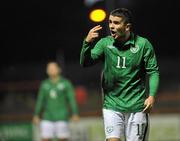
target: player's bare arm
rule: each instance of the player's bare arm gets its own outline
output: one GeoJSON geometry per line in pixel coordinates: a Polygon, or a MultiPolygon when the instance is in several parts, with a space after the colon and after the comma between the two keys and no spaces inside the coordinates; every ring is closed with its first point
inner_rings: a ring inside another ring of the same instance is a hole
{"type": "Polygon", "coordinates": [[[99,35],[98,31],[102,29],[102,26],[98,25],[98,26],[93,27],[89,32],[85,40],[85,41],[89,43],[95,41],[93,40],[99,37],[99,35]]]}

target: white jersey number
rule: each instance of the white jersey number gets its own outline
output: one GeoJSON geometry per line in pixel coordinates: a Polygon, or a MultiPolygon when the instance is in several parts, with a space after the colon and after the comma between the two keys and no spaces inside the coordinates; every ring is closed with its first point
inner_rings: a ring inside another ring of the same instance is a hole
{"type": "Polygon", "coordinates": [[[126,57],[123,57],[117,56],[117,63],[116,67],[119,68],[126,68],[126,57]],[[121,62],[121,60],[122,60],[122,61],[121,62]]]}

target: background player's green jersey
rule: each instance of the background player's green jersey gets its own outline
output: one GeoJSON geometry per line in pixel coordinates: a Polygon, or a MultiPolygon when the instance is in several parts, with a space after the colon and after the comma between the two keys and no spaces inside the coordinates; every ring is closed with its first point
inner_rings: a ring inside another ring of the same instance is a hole
{"type": "Polygon", "coordinates": [[[38,95],[38,98],[35,110],[35,115],[39,115],[43,110],[43,119],[52,121],[63,120],[68,120],[69,114],[69,110],[68,112],[69,105],[72,110],[73,114],[77,114],[78,112],[75,97],[74,90],[72,84],[67,80],[61,77],[58,82],[54,84],[50,79],[44,80],[41,84],[38,95]]]}
{"type": "Polygon", "coordinates": [[[145,93],[146,89],[145,85],[146,83],[146,74],[149,74],[149,95],[154,96],[156,94],[159,82],[159,74],[157,62],[155,54],[152,46],[150,42],[145,38],[139,36],[132,33],[129,40],[123,44],[118,44],[112,36],[108,36],[98,41],[94,48],[90,44],[85,41],[84,40],[80,58],[80,64],[84,66],[91,65],[98,60],[102,60],[104,62],[103,77],[102,83],[104,94],[104,108],[122,112],[135,112],[142,111],[144,107],[144,102],[147,97],[145,93]]]}

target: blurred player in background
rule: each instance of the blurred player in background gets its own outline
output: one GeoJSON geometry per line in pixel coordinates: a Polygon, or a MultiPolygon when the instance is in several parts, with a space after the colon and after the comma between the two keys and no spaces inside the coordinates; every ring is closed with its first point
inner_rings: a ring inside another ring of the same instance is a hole
{"type": "Polygon", "coordinates": [[[127,141],[148,141],[148,114],[153,106],[159,83],[159,72],[156,58],[154,50],[152,45],[147,39],[134,34],[132,30],[133,25],[131,12],[127,9],[123,8],[113,10],[110,14],[109,19],[109,27],[111,35],[101,39],[93,46],[93,41],[100,36],[99,35],[98,31],[102,29],[101,25],[96,26],[90,30],[85,40],[84,40],[80,58],[80,64],[83,66],[87,66],[92,65],[96,62],[100,60],[104,63],[103,76],[102,83],[104,95],[103,114],[106,139],[106,141],[122,141],[123,137],[127,141]],[[146,94],[146,74],[150,75],[149,76],[149,95],[146,94]]]}
{"type": "Polygon", "coordinates": [[[59,65],[55,62],[51,62],[47,64],[47,73],[49,77],[48,79],[44,80],[41,84],[39,91],[38,97],[35,109],[35,113],[33,118],[33,122],[36,124],[40,123],[41,137],[43,141],[50,141],[55,137],[56,137],[61,141],[68,141],[69,137],[70,137],[70,133],[68,125],[69,113],[68,109],[70,105],[70,107],[72,111],[72,120],[74,121],[78,121],[79,119],[77,106],[75,98],[74,90],[72,85],[71,82],[61,76],[61,69],[59,65]],[[42,111],[42,119],[40,122],[40,115],[42,111]]]}

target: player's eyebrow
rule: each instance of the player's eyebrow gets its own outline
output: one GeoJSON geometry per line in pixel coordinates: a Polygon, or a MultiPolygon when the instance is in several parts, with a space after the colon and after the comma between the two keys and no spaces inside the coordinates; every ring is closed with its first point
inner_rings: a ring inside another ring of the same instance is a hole
{"type": "Polygon", "coordinates": [[[122,22],[123,21],[112,21],[116,24],[118,24],[122,22]]]}

